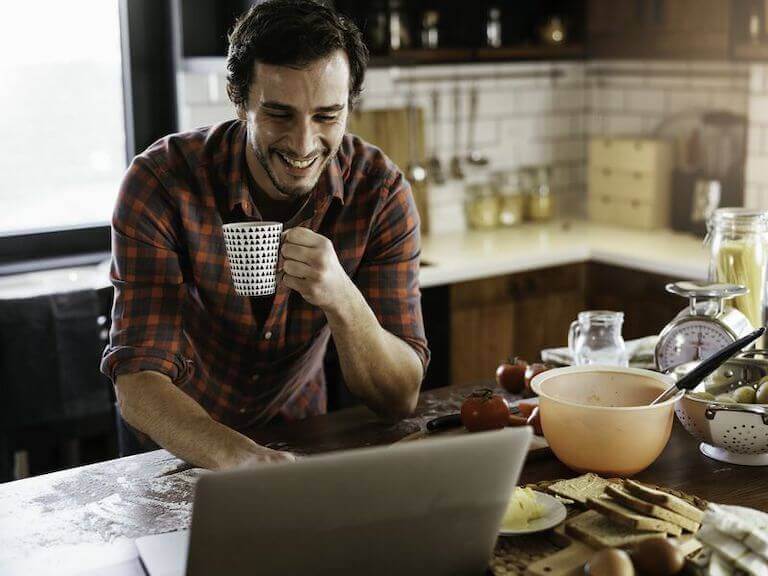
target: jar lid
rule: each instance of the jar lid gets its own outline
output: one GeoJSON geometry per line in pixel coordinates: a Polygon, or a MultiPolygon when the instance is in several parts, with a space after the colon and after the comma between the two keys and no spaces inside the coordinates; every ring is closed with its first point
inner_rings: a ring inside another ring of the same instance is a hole
{"type": "Polygon", "coordinates": [[[745,208],[728,207],[716,209],[708,222],[708,228],[711,230],[718,230],[740,232],[768,232],[768,211],[745,208]]]}

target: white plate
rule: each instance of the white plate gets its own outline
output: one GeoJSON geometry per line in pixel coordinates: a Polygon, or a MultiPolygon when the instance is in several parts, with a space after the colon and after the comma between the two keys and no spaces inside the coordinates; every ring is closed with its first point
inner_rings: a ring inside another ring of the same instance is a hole
{"type": "Polygon", "coordinates": [[[526,528],[518,529],[513,529],[505,528],[503,524],[499,530],[499,535],[520,535],[533,533],[553,528],[562,522],[567,517],[567,510],[563,503],[552,496],[538,491],[534,491],[538,504],[545,508],[542,517],[529,521],[526,528]]]}

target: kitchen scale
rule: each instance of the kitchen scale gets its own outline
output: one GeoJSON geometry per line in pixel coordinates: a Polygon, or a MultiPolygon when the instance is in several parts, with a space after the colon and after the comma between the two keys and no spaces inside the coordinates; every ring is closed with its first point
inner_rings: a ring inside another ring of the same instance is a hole
{"type": "Polygon", "coordinates": [[[742,285],[691,281],[682,281],[666,285],[666,291],[689,299],[689,305],[678,314],[661,332],[655,349],[655,357],[657,368],[662,372],[688,362],[698,362],[753,331],[754,327],[743,313],[731,306],[726,306],[726,300],[746,294],[749,290],[742,285]]]}

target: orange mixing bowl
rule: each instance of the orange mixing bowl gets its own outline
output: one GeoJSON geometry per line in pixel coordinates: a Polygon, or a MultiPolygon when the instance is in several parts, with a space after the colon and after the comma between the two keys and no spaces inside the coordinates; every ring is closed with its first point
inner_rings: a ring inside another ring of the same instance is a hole
{"type": "Polygon", "coordinates": [[[670,437],[674,416],[674,406],[683,392],[662,403],[652,406],[647,405],[673,382],[673,378],[653,371],[620,367],[591,365],[555,369],[541,373],[534,378],[531,387],[539,396],[541,422],[544,435],[557,458],[570,468],[580,472],[593,472],[606,476],[631,476],[648,467],[662,452],[670,437]]]}

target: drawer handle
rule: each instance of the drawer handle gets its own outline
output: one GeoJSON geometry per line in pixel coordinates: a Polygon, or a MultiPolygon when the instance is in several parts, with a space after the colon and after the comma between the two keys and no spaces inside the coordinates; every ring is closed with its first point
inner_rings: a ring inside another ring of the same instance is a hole
{"type": "Polygon", "coordinates": [[[643,178],[643,174],[640,172],[634,172],[633,175],[636,180],[639,180],[643,178]]]}
{"type": "Polygon", "coordinates": [[[636,200],[631,200],[631,205],[633,208],[637,208],[640,207],[640,202],[636,200]]]}
{"type": "Polygon", "coordinates": [[[603,168],[602,172],[604,176],[610,176],[612,172],[612,170],[608,168],[603,168]]]}

